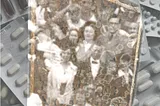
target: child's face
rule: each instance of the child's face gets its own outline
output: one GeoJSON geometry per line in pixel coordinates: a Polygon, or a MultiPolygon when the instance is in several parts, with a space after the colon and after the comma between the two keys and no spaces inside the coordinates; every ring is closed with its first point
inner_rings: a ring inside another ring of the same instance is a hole
{"type": "Polygon", "coordinates": [[[68,62],[70,60],[71,52],[69,48],[68,50],[64,51],[63,51],[61,55],[64,62],[68,62]]]}

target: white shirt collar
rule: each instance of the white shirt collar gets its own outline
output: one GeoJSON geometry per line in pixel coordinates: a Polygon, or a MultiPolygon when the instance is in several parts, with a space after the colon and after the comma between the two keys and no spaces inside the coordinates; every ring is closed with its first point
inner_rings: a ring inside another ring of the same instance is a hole
{"type": "Polygon", "coordinates": [[[86,53],[88,51],[92,44],[93,43],[89,43],[84,40],[83,40],[85,51],[86,53]]]}
{"type": "Polygon", "coordinates": [[[92,57],[90,58],[91,70],[93,78],[94,79],[95,79],[98,73],[100,66],[100,60],[94,60],[92,57]],[[98,64],[93,64],[92,61],[96,61],[97,63],[98,64]]]}

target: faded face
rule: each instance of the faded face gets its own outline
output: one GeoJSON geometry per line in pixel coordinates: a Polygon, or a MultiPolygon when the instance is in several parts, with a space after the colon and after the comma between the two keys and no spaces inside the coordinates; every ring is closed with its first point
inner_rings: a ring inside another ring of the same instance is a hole
{"type": "Polygon", "coordinates": [[[69,39],[74,45],[77,41],[78,39],[78,33],[74,30],[73,30],[70,32],[69,39]]]}
{"type": "Polygon", "coordinates": [[[76,100],[77,104],[82,104],[80,105],[85,104],[85,95],[80,93],[79,92],[76,96],[76,98],[77,102],[76,100]]]}
{"type": "Polygon", "coordinates": [[[111,18],[109,21],[110,25],[109,23],[108,29],[110,33],[114,33],[119,30],[120,26],[119,22],[119,18],[111,18]]]}
{"type": "Polygon", "coordinates": [[[70,59],[71,53],[70,49],[67,50],[62,52],[61,55],[64,62],[68,62],[70,59]]]}
{"type": "Polygon", "coordinates": [[[93,51],[91,55],[94,59],[99,59],[102,53],[102,48],[101,47],[96,45],[96,46],[93,47],[93,51]]]}
{"type": "Polygon", "coordinates": [[[83,9],[90,9],[92,5],[92,0],[81,0],[80,3],[83,9]]]}
{"type": "Polygon", "coordinates": [[[105,11],[104,9],[101,13],[101,17],[100,18],[103,24],[106,25],[108,21],[110,14],[109,16],[110,12],[109,10],[108,12],[107,8],[105,11]]]}
{"type": "Polygon", "coordinates": [[[128,30],[129,34],[137,34],[138,32],[138,24],[134,23],[130,23],[132,24],[130,25],[128,30]]]}
{"type": "MultiPolygon", "coordinates": [[[[50,15],[54,16],[55,15],[57,10],[58,10],[57,5],[57,1],[55,0],[50,0],[48,4],[49,9],[50,9],[52,14],[50,15]]],[[[46,1],[47,0],[43,1],[46,2],[46,1]]]]}
{"type": "Polygon", "coordinates": [[[116,33],[114,32],[118,31],[119,27],[119,24],[117,23],[112,23],[114,22],[110,23],[109,27],[108,25],[108,30],[112,33],[116,33]]]}
{"type": "Polygon", "coordinates": [[[94,31],[93,27],[89,26],[86,26],[84,32],[84,39],[87,40],[93,40],[95,35],[95,29],[94,31]]]}
{"type": "Polygon", "coordinates": [[[80,8],[75,6],[74,5],[71,9],[70,7],[69,14],[69,15],[72,21],[75,21],[80,19],[80,8]]]}

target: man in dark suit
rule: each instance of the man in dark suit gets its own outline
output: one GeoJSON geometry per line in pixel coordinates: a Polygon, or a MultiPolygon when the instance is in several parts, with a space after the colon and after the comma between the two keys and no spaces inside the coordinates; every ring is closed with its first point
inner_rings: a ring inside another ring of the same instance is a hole
{"type": "Polygon", "coordinates": [[[90,62],[89,66],[90,70],[89,69],[90,73],[86,76],[88,78],[87,82],[88,81],[90,80],[89,84],[90,83],[87,87],[89,86],[89,89],[91,86],[92,92],[90,92],[90,94],[91,96],[86,97],[87,103],[91,104],[92,106],[96,106],[100,105],[104,106],[108,104],[105,103],[110,100],[109,99],[108,97],[110,94],[110,85],[109,85],[113,78],[113,76],[109,71],[108,73],[108,68],[107,68],[109,64],[113,59],[114,61],[114,56],[113,56],[109,53],[106,51],[104,51],[103,47],[100,45],[96,44],[93,48],[92,52],[89,63],[90,62]]]}

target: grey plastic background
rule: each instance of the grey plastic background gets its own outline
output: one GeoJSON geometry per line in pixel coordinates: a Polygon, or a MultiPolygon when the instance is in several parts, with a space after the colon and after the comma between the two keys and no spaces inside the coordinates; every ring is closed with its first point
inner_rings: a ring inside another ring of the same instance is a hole
{"type": "Polygon", "coordinates": [[[141,9],[143,25],[143,31],[142,35],[139,61],[139,66],[138,66],[136,82],[134,99],[133,106],[160,106],[160,1],[158,0],[139,0],[140,5],[141,9]]]}
{"type": "MultiPolygon", "coordinates": [[[[141,7],[142,12],[143,28],[142,38],[140,52],[140,60],[137,74],[137,78],[135,90],[135,94],[133,106],[160,106],[160,1],[158,0],[129,0],[135,3],[140,3],[142,8],[141,7]]],[[[2,41],[1,40],[0,50],[2,46],[4,51],[0,51],[2,57],[6,54],[10,54],[12,58],[12,62],[3,67],[1,66],[2,70],[0,71],[2,75],[1,80],[2,78],[1,85],[1,92],[3,88],[7,89],[7,95],[2,100],[2,106],[21,106],[26,105],[26,98],[24,95],[24,90],[28,87],[28,83],[24,83],[23,88],[23,89],[16,87],[14,81],[19,78],[20,78],[21,75],[28,74],[28,61],[27,59],[28,49],[22,50],[19,49],[19,44],[28,37],[27,25],[25,20],[19,18],[11,22],[5,27],[6,29],[2,29],[0,34],[2,39],[6,39],[2,41]],[[20,64],[21,67],[24,67],[13,77],[8,77],[6,74],[7,70],[15,63],[20,64]],[[11,41],[10,37],[11,33],[15,31],[15,30],[20,27],[24,27],[25,29],[20,40],[11,41]],[[11,104],[11,97],[16,98],[11,104]]],[[[3,19],[0,23],[1,24],[5,23],[21,15],[18,9],[17,10],[16,15],[10,19],[4,20],[3,19]]],[[[11,0],[12,2],[15,0],[11,0]]],[[[16,7],[15,4],[14,7],[16,7]]],[[[26,14],[25,11],[24,14],[26,14]]],[[[3,15],[3,10],[2,13],[3,15]]]]}
{"type": "Polygon", "coordinates": [[[3,81],[2,79],[1,82],[1,92],[0,90],[1,94],[1,106],[23,106],[19,100],[17,98],[8,87],[3,81]]]}
{"type": "MultiPolygon", "coordinates": [[[[28,9],[26,8],[25,10],[21,10],[19,4],[18,6],[17,0],[10,0],[13,5],[13,7],[15,10],[15,14],[12,16],[11,17],[7,16],[6,12],[4,10],[3,6],[1,6],[0,15],[1,13],[0,20],[0,25],[2,25],[15,19],[18,17],[28,14],[28,9]]],[[[1,4],[1,0],[0,1],[0,6],[1,4]]],[[[27,0],[27,1],[28,1],[29,0],[27,0]]]]}
{"type": "Polygon", "coordinates": [[[1,37],[0,41],[1,41],[0,45],[1,51],[0,50],[1,55],[0,66],[1,79],[3,80],[2,83],[4,82],[1,87],[1,95],[3,95],[3,88],[8,88],[7,92],[6,97],[2,98],[2,102],[7,104],[10,105],[14,105],[12,106],[19,104],[26,106],[27,104],[27,97],[29,94],[29,62],[27,56],[29,52],[28,45],[28,39],[29,35],[27,21],[24,20],[24,18],[20,17],[12,21],[3,28],[1,30],[1,37]],[[17,98],[16,102],[10,102],[10,99],[7,98],[10,97],[17,98]]]}

